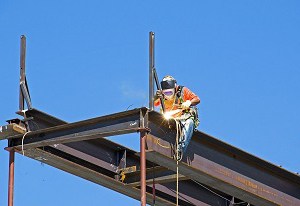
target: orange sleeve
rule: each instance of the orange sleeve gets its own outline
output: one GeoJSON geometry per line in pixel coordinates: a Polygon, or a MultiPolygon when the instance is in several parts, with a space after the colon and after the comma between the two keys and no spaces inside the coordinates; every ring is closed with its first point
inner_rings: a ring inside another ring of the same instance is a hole
{"type": "Polygon", "coordinates": [[[160,99],[158,99],[154,101],[154,106],[156,106],[156,107],[160,105],[161,103],[160,99]]]}
{"type": "Polygon", "coordinates": [[[186,87],[183,88],[183,93],[184,97],[183,95],[184,101],[189,100],[191,101],[193,99],[199,99],[200,102],[200,98],[194,93],[189,89],[186,87]]]}

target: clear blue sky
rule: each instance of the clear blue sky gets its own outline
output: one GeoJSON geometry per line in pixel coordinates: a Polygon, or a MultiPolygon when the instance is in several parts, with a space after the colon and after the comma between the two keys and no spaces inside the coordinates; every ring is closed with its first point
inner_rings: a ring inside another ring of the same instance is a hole
{"type": "MultiPolygon", "coordinates": [[[[300,172],[300,107],[300,12],[300,1],[269,0],[259,1],[156,1],[97,1],[66,1],[10,1],[0,0],[0,86],[1,90],[0,113],[1,126],[5,124],[5,120],[17,117],[14,113],[18,108],[19,50],[20,35],[25,34],[27,38],[27,57],[26,61],[27,77],[34,107],[65,120],[72,122],[122,111],[132,104],[131,109],[148,105],[148,33],[153,30],[156,34],[156,65],[160,79],[167,74],[173,75],[179,83],[188,87],[201,97],[200,109],[201,123],[198,129],[270,162],[282,166],[292,172],[300,172]]],[[[15,206],[90,205],[140,205],[139,201],[134,200],[105,188],[17,154],[15,176],[15,206]]],[[[7,205],[8,153],[4,149],[8,141],[0,141],[0,205],[7,205]]],[[[127,136],[114,139],[136,149],[139,144],[138,135],[127,136]]]]}

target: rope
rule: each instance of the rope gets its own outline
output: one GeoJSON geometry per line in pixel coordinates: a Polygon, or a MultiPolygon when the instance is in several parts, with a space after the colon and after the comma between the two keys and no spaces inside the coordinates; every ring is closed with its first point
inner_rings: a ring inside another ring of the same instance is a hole
{"type": "Polygon", "coordinates": [[[27,131],[27,133],[26,131],[22,138],[22,146],[21,144],[22,148],[22,154],[24,157],[24,147],[23,149],[24,141],[25,136],[31,131],[27,131]]]}
{"type": "Polygon", "coordinates": [[[154,163],[152,167],[153,167],[153,180],[152,191],[153,205],[154,206],[155,206],[156,199],[155,188],[155,172],[154,163]]]}
{"type": "Polygon", "coordinates": [[[160,139],[159,138],[156,140],[156,144],[164,148],[169,149],[171,147],[169,146],[165,146],[160,143],[160,139]]]}
{"type": "Polygon", "coordinates": [[[182,131],[181,130],[181,124],[179,120],[175,120],[176,124],[176,206],[180,205],[179,204],[179,171],[178,162],[182,159],[180,158],[179,157],[179,153],[178,155],[179,149],[179,139],[181,135],[182,131]]]}

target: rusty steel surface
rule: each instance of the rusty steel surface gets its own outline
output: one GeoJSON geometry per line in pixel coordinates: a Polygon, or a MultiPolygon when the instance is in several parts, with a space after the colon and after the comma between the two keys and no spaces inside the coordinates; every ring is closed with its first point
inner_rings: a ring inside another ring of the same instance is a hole
{"type": "MultiPolygon", "coordinates": [[[[114,190],[139,200],[140,196],[135,194],[139,188],[137,188],[125,182],[121,184],[123,188],[126,187],[126,191],[116,186],[120,185],[120,181],[115,180],[114,175],[117,170],[116,152],[108,151],[111,149],[104,149],[106,145],[110,145],[111,148],[115,146],[117,151],[119,149],[119,145],[104,139],[97,140],[88,140],[90,147],[89,147],[82,142],[82,145],[77,145],[79,142],[68,143],[73,149],[66,149],[58,146],[49,148],[50,147],[45,147],[37,149],[31,149],[25,150],[25,156],[33,158],[46,164],[48,164],[86,179],[114,190]],[[90,154],[83,155],[85,150],[89,150],[90,154]],[[84,147],[81,151],[74,151],[78,148],[81,148],[84,147]],[[133,192],[135,196],[131,196],[133,192]],[[102,151],[101,153],[96,151],[102,151]],[[95,155],[91,156],[91,153],[95,155]],[[111,184],[108,184],[109,180],[111,184]],[[103,165],[106,160],[107,162],[103,165]],[[105,161],[100,161],[104,159],[105,161]]],[[[208,192],[202,192],[201,188],[195,191],[195,187],[192,187],[193,190],[186,191],[184,190],[180,192],[182,205],[200,205],[197,203],[202,202],[205,206],[204,202],[211,202],[215,197],[214,195],[208,192]]],[[[155,184],[158,188],[156,189],[157,195],[157,205],[174,205],[173,201],[175,198],[175,194],[173,189],[176,184],[168,182],[161,184],[155,184]],[[167,186],[163,185],[167,183],[167,186]]],[[[132,154],[134,152],[128,149],[129,156],[127,157],[128,161],[128,165],[138,164],[138,160],[137,156],[132,154]]],[[[146,195],[148,204],[152,203],[150,197],[151,191],[147,191],[146,195]]],[[[181,187],[186,189],[190,187],[190,183],[185,183],[183,182],[181,187]]],[[[225,206],[224,201],[223,204],[214,204],[216,205],[225,206]]]]}
{"type": "MultiPolygon", "coordinates": [[[[123,186],[126,185],[127,189],[123,190],[115,186],[120,182],[115,179],[120,169],[134,165],[139,169],[135,174],[138,181],[140,179],[139,175],[140,169],[139,162],[139,154],[123,146],[102,138],[101,138],[82,141],[70,142],[63,144],[58,143],[43,147],[40,148],[28,149],[24,151],[25,156],[27,156],[50,165],[104,186],[134,198],[138,200],[141,196],[136,194],[140,192],[139,184],[132,184],[127,182],[127,177],[129,180],[130,172],[125,179],[123,186]],[[103,179],[95,181],[96,177],[103,179]],[[75,169],[72,167],[80,167],[80,169],[75,169]],[[121,154],[122,160],[120,160],[120,155],[121,154]],[[127,162],[123,162],[125,158],[127,162]],[[111,184],[107,183],[111,180],[111,184]]],[[[172,182],[174,181],[174,177],[168,175],[171,171],[164,173],[158,173],[154,174],[157,179],[157,183],[154,184],[160,189],[156,189],[156,205],[174,205],[175,194],[172,188],[172,182]],[[166,186],[162,184],[171,184],[166,186]]],[[[188,196],[189,192],[187,191],[180,192],[180,202],[184,205],[207,205],[206,203],[211,201],[215,197],[212,193],[200,191],[195,191],[194,196],[188,196]]],[[[47,114],[34,109],[34,112],[29,114],[33,117],[37,124],[42,124],[45,126],[53,126],[61,124],[67,124],[63,121],[58,119],[54,119],[56,121],[44,121],[44,119],[52,119],[54,118],[47,114]],[[41,116],[44,118],[36,118],[41,116]]],[[[146,126],[148,126],[147,117],[147,111],[140,114],[140,125],[147,131],[146,126]]],[[[151,186],[147,186],[146,196],[146,200],[148,204],[152,203],[151,194],[152,191],[151,186]]],[[[184,182],[182,184],[185,189],[190,187],[190,183],[184,182]]],[[[151,168],[147,168],[147,174],[149,177],[151,168]]],[[[153,163],[147,161],[146,165],[153,166],[153,163]]],[[[223,200],[223,204],[214,204],[221,206],[226,205],[223,200]]],[[[146,184],[153,184],[149,180],[146,184]]]]}
{"type": "MultiPolygon", "coordinates": [[[[141,197],[135,193],[140,192],[138,185],[127,184],[127,176],[125,179],[124,183],[117,181],[114,177],[119,168],[118,167],[117,155],[116,151],[124,149],[124,147],[105,139],[95,139],[87,141],[68,143],[68,146],[61,144],[55,146],[32,149],[25,150],[25,155],[34,159],[53,166],[111,189],[134,198],[138,200],[141,197]]],[[[200,187],[196,187],[194,183],[190,181],[180,181],[181,190],[179,192],[180,202],[184,205],[208,205],[207,203],[211,203],[210,205],[223,206],[227,205],[224,200],[206,190],[200,187]]],[[[161,173],[161,178],[165,178],[165,181],[156,183],[156,201],[157,205],[174,205],[175,195],[175,179],[165,176],[170,172],[161,173]]],[[[127,166],[137,165],[139,169],[139,159],[135,151],[128,149],[127,152],[127,166]]],[[[151,204],[151,189],[148,189],[146,195],[148,204],[151,204]]],[[[159,179],[159,173],[151,174],[151,168],[147,168],[148,175],[154,175],[159,179]]],[[[149,181],[147,188],[151,187],[152,183],[149,181]]],[[[147,165],[152,165],[149,161],[147,165]]],[[[139,176],[137,171],[135,175],[139,176]]]]}
{"type": "Polygon", "coordinates": [[[140,179],[141,199],[141,204],[142,206],[146,206],[146,150],[146,133],[145,131],[141,131],[140,134],[140,179]]]}
{"type": "MultiPolygon", "coordinates": [[[[161,205],[174,205],[175,192],[170,192],[174,186],[174,172],[176,165],[172,158],[176,132],[172,123],[165,121],[159,113],[153,111],[149,111],[145,108],[133,110],[68,124],[55,118],[49,122],[44,121],[45,118],[36,118],[42,114],[35,109],[36,114],[31,114],[36,123],[51,126],[50,128],[39,129],[28,134],[24,141],[25,155],[89,180],[139,200],[141,191],[138,180],[142,175],[140,168],[140,160],[136,152],[125,147],[111,142],[102,137],[109,135],[115,135],[117,131],[126,131],[129,127],[131,132],[150,132],[146,138],[147,158],[145,180],[146,190],[146,200],[148,204],[152,203],[151,196],[152,191],[151,172],[151,168],[161,165],[165,171],[157,172],[155,188],[156,203],[160,201],[161,205]],[[119,184],[121,180],[115,179],[121,168],[137,166],[137,171],[119,184]],[[113,184],[126,185],[127,190],[119,189],[113,184]],[[82,138],[84,134],[92,135],[92,138],[82,138]],[[105,180],[94,180],[102,176],[105,180]],[[81,169],[74,169],[75,165],[81,169]],[[135,173],[138,177],[133,177],[135,173]]],[[[230,145],[199,131],[196,131],[187,151],[179,165],[179,171],[183,188],[193,188],[190,178],[213,189],[216,193],[222,194],[229,200],[232,196],[255,205],[300,205],[300,180],[298,176],[230,145]]],[[[179,201],[185,201],[184,205],[198,205],[197,201],[204,205],[218,205],[222,206],[227,204],[225,200],[211,203],[210,200],[216,198],[214,194],[203,192],[204,188],[199,187],[195,194],[180,190],[184,198],[179,201]],[[199,200],[197,194],[201,196],[199,200]]],[[[19,149],[22,135],[14,136],[9,141],[9,149],[19,149]]],[[[45,112],[42,116],[46,117],[45,112]]]]}
{"type": "MultiPolygon", "coordinates": [[[[166,168],[161,166],[157,166],[150,162],[147,163],[149,164],[146,170],[146,181],[147,185],[149,185],[153,183],[153,179],[155,179],[155,183],[158,184],[171,182],[175,182],[176,180],[176,173],[166,168]]],[[[140,185],[140,181],[138,172],[131,172],[133,173],[129,173],[124,181],[126,184],[137,187],[138,186],[140,185]]],[[[179,180],[187,180],[188,178],[182,175],[179,175],[179,180]]]]}
{"type": "Polygon", "coordinates": [[[9,153],[9,174],[8,191],[8,206],[13,206],[14,192],[14,170],[15,166],[14,168],[15,160],[15,152],[14,150],[10,150],[9,153]]]}
{"type": "MultiPolygon", "coordinates": [[[[138,132],[141,128],[140,123],[140,114],[147,109],[142,108],[141,109],[137,109],[106,116],[90,119],[78,122],[61,125],[56,126],[35,131],[28,133],[24,139],[24,148],[35,148],[48,145],[60,143],[66,143],[70,142],[87,140],[101,137],[132,133],[138,132]]],[[[20,135],[10,141],[10,145],[20,150],[22,142],[21,135],[20,135]]]]}
{"type": "MultiPolygon", "coordinates": [[[[180,173],[188,177],[209,185],[218,190],[225,191],[229,194],[238,198],[256,205],[300,205],[300,191],[299,176],[282,169],[256,157],[207,135],[201,132],[196,131],[193,136],[192,140],[184,157],[181,163],[180,173]]],[[[172,159],[173,153],[173,146],[175,142],[175,130],[168,127],[174,128],[174,123],[163,120],[162,116],[155,112],[149,112],[149,127],[152,132],[148,135],[147,142],[148,149],[154,151],[147,154],[148,159],[154,162],[165,166],[175,171],[175,165],[172,159]]]]}
{"type": "MultiPolygon", "coordinates": [[[[140,199],[140,190],[137,188],[128,186],[120,181],[114,179],[98,171],[99,168],[95,167],[91,169],[91,168],[87,167],[78,160],[74,162],[69,155],[68,158],[59,156],[45,151],[41,149],[28,149],[25,155],[39,161],[77,176],[108,188],[138,200],[140,199]]],[[[158,205],[164,206],[165,205],[175,205],[170,202],[164,199],[158,197],[157,201],[158,205]]],[[[151,194],[147,193],[147,202],[150,203],[151,201],[151,194]]]]}

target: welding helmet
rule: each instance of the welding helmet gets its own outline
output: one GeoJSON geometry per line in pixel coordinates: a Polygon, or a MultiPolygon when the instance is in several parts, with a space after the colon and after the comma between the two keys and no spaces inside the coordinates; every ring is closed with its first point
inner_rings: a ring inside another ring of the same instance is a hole
{"type": "Polygon", "coordinates": [[[162,91],[164,95],[165,99],[171,99],[173,98],[175,94],[175,90],[177,82],[172,76],[166,75],[168,76],[166,76],[162,79],[161,84],[162,91]]]}

